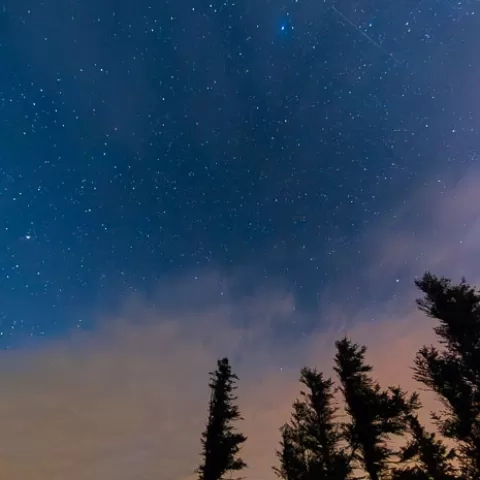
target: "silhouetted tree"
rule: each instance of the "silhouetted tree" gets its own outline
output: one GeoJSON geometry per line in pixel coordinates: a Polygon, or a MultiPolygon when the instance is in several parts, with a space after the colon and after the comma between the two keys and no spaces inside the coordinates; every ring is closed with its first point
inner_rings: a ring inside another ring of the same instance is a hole
{"type": "Polygon", "coordinates": [[[301,372],[300,382],[308,389],[301,392],[301,400],[294,401],[291,423],[286,425],[282,429],[282,438],[281,449],[276,453],[280,461],[280,468],[274,469],[279,477],[285,480],[345,480],[349,478],[351,470],[349,458],[341,444],[342,434],[340,427],[335,419],[338,408],[334,404],[334,389],[332,380],[324,377],[322,373],[310,368],[304,368],[301,372]]]}
{"type": "Polygon", "coordinates": [[[307,475],[308,468],[306,463],[305,452],[298,435],[298,433],[290,424],[284,424],[281,429],[281,433],[282,439],[280,445],[280,450],[277,451],[276,454],[280,462],[280,467],[275,467],[273,468],[278,477],[285,480],[304,480],[307,475]]]}
{"type": "Polygon", "coordinates": [[[450,279],[437,277],[428,272],[420,279],[415,282],[418,288],[425,294],[424,298],[417,300],[417,304],[422,311],[440,323],[433,329],[440,340],[440,347],[424,346],[417,354],[415,361],[415,378],[437,394],[444,407],[441,413],[432,415],[441,433],[446,437],[455,441],[462,469],[462,475],[466,478],[480,478],[480,296],[478,291],[463,280],[457,285],[452,284],[450,279]]]}
{"type": "Polygon", "coordinates": [[[407,430],[406,417],[419,408],[418,394],[407,396],[399,387],[391,387],[386,390],[382,390],[379,384],[370,377],[372,367],[365,362],[366,347],[355,344],[345,338],[336,342],[337,352],[335,359],[335,370],[340,378],[341,390],[345,399],[345,409],[350,419],[347,429],[349,442],[360,467],[365,470],[371,480],[379,480],[388,474],[390,461],[395,455],[395,451],[389,445],[390,435],[401,435],[407,430]]]}
{"type": "Polygon", "coordinates": [[[407,419],[408,427],[411,437],[407,444],[401,449],[399,457],[401,462],[405,465],[402,469],[397,469],[393,477],[394,480],[405,480],[409,479],[428,480],[455,480],[455,471],[451,462],[455,457],[455,453],[453,449],[449,449],[441,440],[437,439],[435,434],[427,432],[418,419],[417,415],[409,415],[407,419]]]}
{"type": "Polygon", "coordinates": [[[232,373],[231,367],[227,358],[223,358],[217,362],[217,370],[210,373],[210,379],[211,397],[209,405],[209,416],[206,428],[202,436],[202,454],[203,460],[198,470],[200,480],[220,480],[227,472],[238,471],[246,467],[245,463],[238,455],[242,444],[246,441],[246,437],[233,429],[232,422],[241,419],[239,408],[233,403],[238,399],[233,393],[236,388],[235,384],[238,379],[236,375],[232,373]]]}

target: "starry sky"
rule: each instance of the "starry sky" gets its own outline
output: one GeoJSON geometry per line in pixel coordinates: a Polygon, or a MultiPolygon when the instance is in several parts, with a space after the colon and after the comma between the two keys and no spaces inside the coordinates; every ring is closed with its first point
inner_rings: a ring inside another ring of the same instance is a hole
{"type": "MultiPolygon", "coordinates": [[[[104,396],[86,376],[93,359],[109,359],[97,379],[100,385],[117,364],[118,382],[153,376],[152,372],[129,370],[125,360],[140,357],[162,364],[179,360],[146,347],[147,336],[169,351],[167,337],[183,352],[198,354],[193,378],[203,378],[219,353],[232,353],[247,378],[254,378],[251,357],[265,362],[266,378],[314,357],[304,354],[320,337],[318,331],[358,328],[365,322],[378,321],[382,311],[394,326],[401,311],[409,320],[412,312],[401,303],[413,295],[412,280],[427,268],[439,266],[444,274],[480,276],[468,256],[476,252],[480,230],[476,208],[480,186],[480,61],[480,4],[474,0],[213,0],[209,1],[91,0],[3,0],[0,10],[0,344],[5,353],[0,363],[11,398],[25,398],[33,392],[49,400],[48,413],[88,390],[87,411],[103,408],[104,396]],[[80,380],[65,391],[57,390],[73,375],[80,380]],[[50,380],[41,383],[37,363],[50,380]],[[64,368],[51,360],[63,357],[64,368]]],[[[120,470],[126,472],[127,452],[136,451],[134,465],[144,465],[151,438],[145,439],[140,424],[122,432],[142,445],[125,442],[101,458],[123,458],[120,470]]],[[[114,419],[149,408],[124,401],[114,419]]],[[[121,477],[110,464],[94,470],[100,479],[121,477]]],[[[22,462],[13,463],[11,478],[28,478],[22,462]]],[[[0,415],[18,419],[23,413],[9,411],[6,401],[0,405],[0,415]]],[[[175,467],[161,480],[184,478],[175,467]]],[[[153,392],[136,384],[143,402],[153,392]]],[[[65,453],[65,465],[74,463],[72,450],[65,453]]],[[[71,471],[62,470],[58,478],[75,478],[71,471]]],[[[14,429],[20,451],[20,433],[14,429]]]]}
{"type": "Polygon", "coordinates": [[[241,267],[255,270],[245,288],[254,283],[279,279],[295,292],[301,306],[314,307],[319,293],[341,269],[354,268],[363,258],[356,241],[369,226],[392,213],[395,203],[418,185],[439,180],[437,172],[462,170],[478,149],[479,115],[464,90],[474,87],[478,33],[478,3],[445,1],[339,1],[335,3],[306,1],[159,2],[95,1],[21,1],[3,3],[0,33],[2,73],[0,80],[1,304],[2,343],[8,345],[23,336],[54,335],[86,322],[92,309],[110,309],[131,291],[148,291],[163,278],[208,267],[228,271],[241,267]]]}

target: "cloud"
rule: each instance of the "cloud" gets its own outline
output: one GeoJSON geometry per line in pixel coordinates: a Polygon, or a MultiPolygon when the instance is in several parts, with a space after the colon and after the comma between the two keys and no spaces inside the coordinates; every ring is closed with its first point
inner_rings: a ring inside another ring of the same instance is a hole
{"type": "Polygon", "coordinates": [[[470,168],[460,177],[452,173],[438,176],[442,181],[431,178],[430,183],[419,190],[393,214],[391,219],[366,235],[364,241],[373,246],[370,253],[368,270],[370,278],[374,279],[386,274],[420,274],[427,268],[448,276],[466,275],[475,283],[479,278],[478,263],[470,261],[480,252],[479,240],[480,234],[480,213],[478,209],[480,198],[480,168],[470,168]]]}
{"type": "MultiPolygon", "coordinates": [[[[125,310],[136,316],[105,322],[100,332],[75,334],[68,340],[52,342],[37,350],[28,352],[5,353],[2,361],[0,416],[4,423],[0,436],[3,447],[1,455],[2,473],[10,478],[69,478],[73,480],[87,478],[155,478],[174,479],[188,477],[197,465],[200,433],[203,427],[208,399],[207,374],[215,365],[216,358],[227,353],[237,357],[237,370],[242,377],[241,402],[250,427],[266,427],[258,434],[267,440],[271,426],[275,432],[281,419],[275,418],[280,392],[284,395],[285,377],[279,368],[282,354],[273,350],[270,339],[273,319],[288,312],[289,298],[271,296],[267,302],[255,296],[234,305],[227,303],[172,314],[147,308],[136,299],[125,310]],[[247,315],[254,315],[256,323],[239,328],[231,321],[232,308],[247,315]]],[[[169,292],[174,296],[179,286],[174,286],[169,292]]]]}
{"type": "MultiPolygon", "coordinates": [[[[239,400],[245,420],[242,428],[250,438],[243,452],[249,464],[248,479],[270,478],[279,427],[288,417],[292,401],[298,393],[297,373],[303,364],[313,364],[330,371],[335,331],[320,332],[282,349],[274,340],[276,324],[288,317],[291,305],[284,295],[265,295],[241,301],[178,314],[166,314],[140,306],[129,307],[129,317],[108,322],[100,332],[77,334],[66,340],[52,342],[37,350],[5,353],[2,362],[0,413],[2,424],[0,435],[2,472],[7,478],[68,479],[188,479],[198,463],[199,437],[204,425],[208,400],[207,375],[220,355],[230,355],[240,377],[239,400]],[[253,316],[254,321],[240,327],[231,321],[231,310],[253,316]]],[[[389,383],[400,381],[411,385],[405,368],[422,339],[404,323],[388,319],[373,329],[367,324],[360,324],[351,332],[355,338],[372,346],[370,357],[376,365],[378,376],[389,383]]]]}
{"type": "MultiPolygon", "coordinates": [[[[243,453],[250,467],[245,475],[251,480],[273,478],[274,451],[279,439],[278,428],[288,418],[291,404],[299,391],[298,370],[307,363],[331,374],[334,340],[346,333],[358,342],[369,346],[368,359],[375,366],[375,375],[384,385],[399,384],[410,390],[419,387],[412,382],[409,366],[418,347],[432,341],[431,322],[415,311],[412,278],[429,268],[436,272],[478,279],[478,240],[480,224],[477,212],[480,172],[474,171],[460,181],[444,186],[426,187],[396,212],[395,219],[372,230],[362,239],[368,260],[353,280],[346,278],[326,291],[320,311],[300,314],[295,308],[295,299],[281,286],[247,291],[242,285],[242,275],[225,277],[217,272],[199,272],[162,283],[153,297],[131,297],[118,317],[100,319],[96,328],[89,332],[75,332],[68,338],[49,341],[40,346],[5,352],[0,355],[0,462],[5,479],[65,480],[153,479],[176,480],[191,478],[199,460],[199,438],[205,422],[208,397],[207,378],[219,356],[229,355],[240,377],[239,402],[245,419],[241,428],[249,437],[243,453]],[[286,339],[277,332],[293,325],[316,325],[311,331],[295,332],[286,339]]],[[[427,412],[434,404],[433,397],[423,394],[427,412]]]]}

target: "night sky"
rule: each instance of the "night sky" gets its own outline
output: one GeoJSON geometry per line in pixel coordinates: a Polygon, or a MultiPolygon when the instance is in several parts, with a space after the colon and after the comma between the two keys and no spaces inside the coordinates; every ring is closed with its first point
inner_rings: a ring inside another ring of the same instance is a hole
{"type": "MultiPolygon", "coordinates": [[[[275,436],[289,406],[298,369],[306,361],[326,362],[329,342],[342,330],[352,329],[384,359],[379,347],[404,355],[406,368],[417,341],[426,338],[412,317],[413,278],[429,267],[442,274],[480,279],[480,136],[480,2],[473,0],[213,0],[204,2],[195,0],[4,0],[0,7],[0,400],[1,444],[10,450],[0,451],[0,474],[12,479],[185,479],[194,470],[207,399],[206,376],[217,356],[230,353],[244,380],[243,406],[251,440],[249,479],[270,478],[275,436]],[[174,412],[184,419],[183,430],[168,426],[174,412]],[[190,391],[188,399],[171,396],[180,386],[190,391]],[[160,442],[158,428],[168,432],[170,443],[160,442]],[[183,383],[174,383],[173,366],[183,383]]],[[[381,360],[384,375],[410,375],[381,360]]]]}
{"type": "Polygon", "coordinates": [[[252,272],[240,290],[261,282],[280,281],[297,296],[298,308],[311,308],[317,304],[319,293],[341,271],[362,263],[362,252],[356,242],[367,228],[392,214],[392,208],[419,185],[443,180],[437,172],[461,172],[469,162],[477,161],[479,113],[464,92],[474,86],[479,26],[477,1],[292,1],[189,2],[18,0],[4,3],[0,16],[0,188],[1,196],[0,313],[3,346],[13,345],[19,338],[55,335],[76,327],[88,328],[92,309],[112,310],[131,291],[149,292],[165,277],[213,268],[226,272],[241,268],[252,272]]]}

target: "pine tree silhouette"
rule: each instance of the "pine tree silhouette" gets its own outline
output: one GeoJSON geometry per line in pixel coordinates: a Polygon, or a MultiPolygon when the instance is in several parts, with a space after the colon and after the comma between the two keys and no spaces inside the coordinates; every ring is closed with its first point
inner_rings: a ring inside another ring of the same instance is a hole
{"type": "Polygon", "coordinates": [[[241,446],[247,440],[244,435],[235,431],[231,422],[242,419],[238,407],[233,403],[238,399],[233,393],[236,388],[235,384],[238,379],[236,375],[232,373],[231,367],[227,358],[223,358],[217,362],[217,370],[210,373],[211,398],[209,404],[209,416],[206,428],[202,436],[202,454],[203,460],[197,471],[200,480],[221,480],[227,472],[239,471],[246,467],[245,462],[238,456],[241,446]]]}
{"type": "Polygon", "coordinates": [[[308,470],[305,455],[305,451],[301,444],[300,440],[297,433],[293,427],[288,424],[282,426],[281,431],[282,439],[280,445],[280,450],[276,452],[276,454],[280,462],[280,467],[274,467],[273,469],[279,478],[286,480],[302,480],[306,479],[308,470]]]}
{"type": "Polygon", "coordinates": [[[282,427],[282,438],[281,449],[276,453],[280,461],[280,468],[273,468],[278,476],[285,480],[345,480],[350,477],[351,469],[349,458],[342,447],[342,433],[340,427],[335,420],[338,408],[333,404],[334,390],[332,379],[324,378],[322,373],[310,368],[304,368],[301,372],[300,382],[308,389],[301,392],[301,399],[294,402],[291,422],[282,427]]]}
{"type": "Polygon", "coordinates": [[[454,469],[452,465],[452,461],[455,457],[455,453],[453,449],[449,449],[441,440],[437,439],[435,434],[427,432],[420,422],[416,415],[409,415],[407,421],[411,438],[407,444],[401,448],[399,457],[404,466],[403,468],[395,470],[393,477],[394,480],[418,479],[421,480],[453,480],[456,478],[454,469]]]}
{"type": "Polygon", "coordinates": [[[439,323],[434,330],[440,342],[440,347],[424,346],[417,354],[415,361],[415,379],[421,382],[437,394],[444,407],[442,413],[432,415],[441,433],[446,437],[455,441],[462,469],[462,475],[466,478],[480,478],[480,293],[463,279],[459,285],[453,285],[450,279],[437,277],[428,272],[421,279],[416,281],[416,285],[424,294],[424,298],[417,300],[418,307],[430,317],[436,319],[439,323]]]}
{"type": "Polygon", "coordinates": [[[379,480],[385,477],[389,471],[389,463],[395,455],[393,448],[388,444],[392,435],[402,435],[407,429],[407,417],[420,407],[417,394],[407,395],[398,387],[390,387],[386,390],[381,389],[380,385],[371,378],[372,367],[365,362],[366,347],[353,343],[349,339],[345,338],[336,342],[337,352],[335,359],[335,370],[340,378],[341,390],[345,399],[345,409],[351,421],[347,426],[348,438],[351,448],[360,467],[365,470],[371,480],[379,480]]]}

